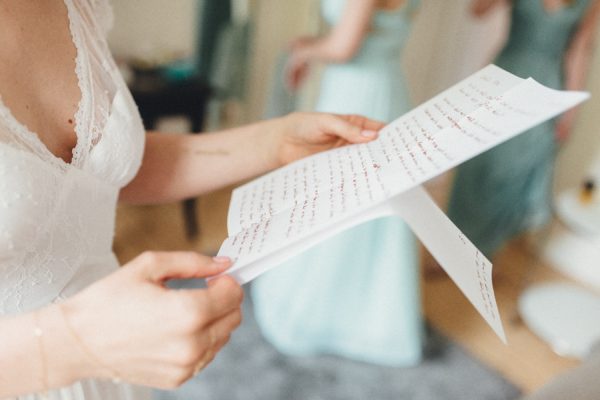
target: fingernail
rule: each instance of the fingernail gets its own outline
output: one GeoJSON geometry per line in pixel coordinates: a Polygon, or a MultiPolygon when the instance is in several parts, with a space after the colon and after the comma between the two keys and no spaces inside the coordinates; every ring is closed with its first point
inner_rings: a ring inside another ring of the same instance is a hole
{"type": "Polygon", "coordinates": [[[231,259],[229,257],[223,256],[216,256],[212,258],[214,262],[219,263],[227,263],[231,262],[231,259]]]}
{"type": "Polygon", "coordinates": [[[361,134],[363,137],[371,138],[376,136],[377,135],[377,131],[371,130],[363,130],[362,129],[361,134]]]}

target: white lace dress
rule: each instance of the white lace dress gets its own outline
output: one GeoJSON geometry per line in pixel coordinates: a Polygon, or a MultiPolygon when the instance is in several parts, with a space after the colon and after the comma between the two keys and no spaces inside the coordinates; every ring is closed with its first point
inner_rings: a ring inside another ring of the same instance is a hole
{"type": "MultiPolygon", "coordinates": [[[[112,251],[116,203],[119,190],[133,178],[140,166],[144,142],[144,129],[132,98],[118,71],[104,39],[112,18],[108,0],[65,0],[73,42],[77,50],[76,71],[81,91],[81,99],[75,118],[77,144],[70,165],[54,156],[32,131],[17,121],[0,99],[0,315],[10,315],[29,311],[71,296],[86,286],[118,268],[118,263],[112,251]]],[[[97,400],[146,399],[150,397],[147,389],[104,381],[89,380],[58,390],[51,391],[47,398],[54,400],[97,400]]],[[[17,397],[29,400],[44,398],[39,395],[17,397]]]]}

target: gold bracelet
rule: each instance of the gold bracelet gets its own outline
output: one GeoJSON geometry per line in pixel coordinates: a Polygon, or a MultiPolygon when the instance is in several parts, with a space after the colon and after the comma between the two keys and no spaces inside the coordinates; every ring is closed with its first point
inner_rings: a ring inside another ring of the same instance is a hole
{"type": "Polygon", "coordinates": [[[108,371],[111,376],[113,383],[117,384],[123,381],[122,380],[120,374],[114,369],[107,365],[98,358],[90,349],[85,343],[83,339],[79,336],[74,328],[71,323],[64,309],[62,304],[58,304],[58,307],[63,317],[65,324],[71,335],[75,340],[78,344],[80,348],[86,355],[90,360],[102,369],[108,371]]]}
{"type": "Polygon", "coordinates": [[[38,310],[33,313],[34,324],[34,328],[33,333],[36,339],[38,346],[40,356],[40,360],[42,389],[41,395],[42,399],[46,399],[48,396],[48,373],[46,355],[43,338],[43,331],[40,324],[40,311],[38,310]]]}

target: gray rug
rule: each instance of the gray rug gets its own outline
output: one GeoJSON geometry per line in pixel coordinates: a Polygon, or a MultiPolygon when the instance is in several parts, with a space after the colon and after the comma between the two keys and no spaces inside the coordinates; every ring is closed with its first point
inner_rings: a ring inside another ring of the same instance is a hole
{"type": "Polygon", "coordinates": [[[385,400],[389,399],[400,400],[513,400],[519,396],[519,390],[496,373],[473,358],[458,346],[435,333],[430,334],[426,360],[415,368],[389,368],[370,365],[328,356],[305,358],[294,358],[281,355],[263,339],[253,318],[250,301],[246,300],[244,307],[244,322],[234,334],[230,342],[220,353],[211,365],[195,378],[176,391],[156,393],[156,400],[355,400],[385,400]]]}

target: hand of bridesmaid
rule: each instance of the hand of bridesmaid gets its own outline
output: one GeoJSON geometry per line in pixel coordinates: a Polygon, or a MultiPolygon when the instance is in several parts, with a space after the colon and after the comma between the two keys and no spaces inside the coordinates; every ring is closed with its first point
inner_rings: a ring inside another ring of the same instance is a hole
{"type": "Polygon", "coordinates": [[[319,39],[315,37],[300,37],[291,42],[289,47],[290,53],[285,69],[285,82],[289,90],[294,91],[298,90],[302,85],[308,76],[310,65],[309,67],[311,49],[319,39]]]}
{"type": "Polygon", "coordinates": [[[570,110],[561,116],[556,124],[555,131],[555,136],[558,143],[561,144],[565,143],[569,137],[572,131],[575,120],[575,114],[574,110],[570,110]]]}
{"type": "Polygon", "coordinates": [[[492,9],[497,5],[506,3],[506,0],[473,0],[470,7],[470,11],[473,16],[477,18],[482,18],[492,9]]]}

